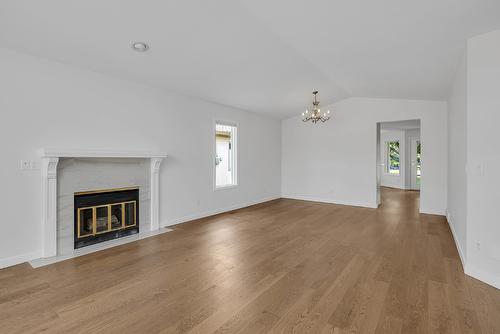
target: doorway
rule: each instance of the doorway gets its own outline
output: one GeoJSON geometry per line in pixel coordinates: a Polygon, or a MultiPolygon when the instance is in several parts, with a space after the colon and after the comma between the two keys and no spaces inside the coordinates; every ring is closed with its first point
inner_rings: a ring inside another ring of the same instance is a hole
{"type": "Polygon", "coordinates": [[[380,188],[386,188],[399,189],[405,191],[419,191],[422,183],[422,147],[420,135],[420,120],[406,120],[377,123],[377,164],[376,168],[377,182],[377,201],[379,205],[382,204],[383,198],[380,188]]]}

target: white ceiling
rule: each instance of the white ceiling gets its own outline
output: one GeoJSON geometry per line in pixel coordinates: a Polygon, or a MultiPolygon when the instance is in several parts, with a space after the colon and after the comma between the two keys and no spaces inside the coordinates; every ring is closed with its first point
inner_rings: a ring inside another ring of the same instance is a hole
{"type": "Polygon", "coordinates": [[[282,118],[299,114],[312,101],[311,91],[319,88],[322,105],[351,96],[442,100],[446,98],[449,86],[468,37],[500,28],[500,0],[494,0],[183,0],[79,0],[1,0],[0,5],[0,45],[9,48],[212,101],[282,118]],[[130,46],[133,41],[145,41],[151,46],[147,53],[132,52],[130,46]]]}

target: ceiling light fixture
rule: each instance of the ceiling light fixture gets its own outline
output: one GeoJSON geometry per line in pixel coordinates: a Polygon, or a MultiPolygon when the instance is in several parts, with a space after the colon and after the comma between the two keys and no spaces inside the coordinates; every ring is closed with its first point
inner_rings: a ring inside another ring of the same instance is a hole
{"type": "Polygon", "coordinates": [[[146,43],[142,42],[134,42],[132,45],[132,49],[139,52],[144,52],[148,50],[149,48],[149,47],[146,43]]]}
{"type": "Polygon", "coordinates": [[[312,121],[313,124],[317,123],[318,121],[325,122],[330,119],[330,110],[322,114],[321,115],[321,111],[319,107],[319,101],[317,101],[316,97],[318,93],[318,91],[313,91],[314,98],[312,110],[311,113],[307,108],[306,110],[302,115],[302,120],[303,122],[312,121]]]}

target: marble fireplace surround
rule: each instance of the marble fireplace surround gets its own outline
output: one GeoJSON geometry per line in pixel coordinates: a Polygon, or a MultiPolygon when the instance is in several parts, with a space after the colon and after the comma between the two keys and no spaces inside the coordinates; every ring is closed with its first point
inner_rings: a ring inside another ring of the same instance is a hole
{"type": "MultiPolygon", "coordinates": [[[[58,188],[57,184],[58,180],[58,163],[61,158],[83,158],[146,159],[150,161],[150,233],[145,233],[142,237],[156,234],[160,230],[159,219],[159,174],[161,163],[168,155],[160,152],[150,151],[130,151],[91,149],[47,149],[45,148],[38,151],[41,161],[43,200],[42,237],[42,245],[43,254],[39,264],[57,262],[58,248],[58,224],[57,220],[58,214],[57,208],[58,198],[58,188]],[[49,261],[43,261],[47,259],[53,259],[49,261]]],[[[77,254],[68,257],[79,256],[77,254]]],[[[124,243],[123,241],[116,244],[124,243]]]]}

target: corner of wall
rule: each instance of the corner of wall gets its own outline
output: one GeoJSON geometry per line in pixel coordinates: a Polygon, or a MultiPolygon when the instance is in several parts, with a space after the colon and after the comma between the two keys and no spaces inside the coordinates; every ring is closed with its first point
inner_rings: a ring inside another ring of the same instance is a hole
{"type": "Polygon", "coordinates": [[[0,269],[20,264],[22,263],[31,261],[38,258],[42,257],[43,253],[41,249],[34,252],[18,255],[12,257],[0,259],[0,269]]]}
{"type": "Polygon", "coordinates": [[[468,262],[464,267],[464,272],[469,276],[479,280],[494,287],[498,289],[500,289],[500,276],[492,274],[491,273],[478,268],[468,262]]]}
{"type": "Polygon", "coordinates": [[[452,234],[461,262],[465,272],[466,265],[467,263],[466,254],[461,246],[456,232],[454,228],[454,226],[451,220],[451,216],[448,211],[447,213],[446,211],[446,218],[452,234]]]}

